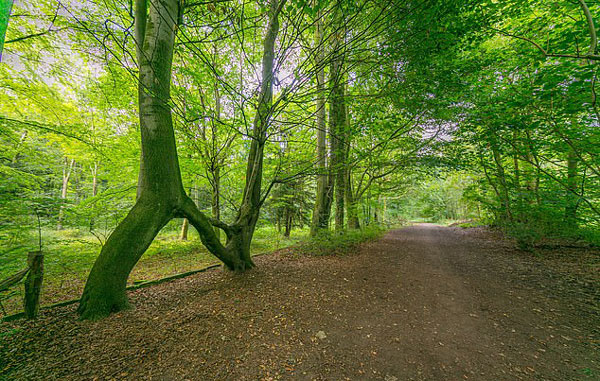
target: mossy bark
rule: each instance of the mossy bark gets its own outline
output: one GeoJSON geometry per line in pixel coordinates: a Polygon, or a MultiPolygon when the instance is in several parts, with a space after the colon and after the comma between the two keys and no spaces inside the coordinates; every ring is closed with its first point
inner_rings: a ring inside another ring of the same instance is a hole
{"type": "Polygon", "coordinates": [[[342,32],[338,31],[334,37],[333,57],[331,61],[330,75],[331,79],[330,116],[329,118],[330,128],[333,133],[334,144],[331,155],[331,164],[335,178],[335,231],[338,232],[342,231],[344,227],[344,208],[345,195],[347,162],[346,158],[347,132],[345,101],[345,86],[343,82],[344,76],[344,56],[342,50],[342,45],[343,41],[342,32]]]}
{"type": "Polygon", "coordinates": [[[137,203],[108,239],[90,273],[78,309],[82,319],[96,319],[128,307],[126,284],[131,271],[158,233],[171,218],[184,217],[197,229],[201,240],[208,250],[233,271],[242,271],[255,267],[250,255],[250,245],[262,203],[261,194],[262,166],[267,128],[270,122],[274,52],[275,41],[279,26],[277,17],[284,3],[273,0],[271,4],[269,26],[265,40],[263,62],[263,80],[248,163],[243,201],[234,224],[227,225],[217,220],[212,221],[201,212],[183,189],[176,148],[171,111],[169,104],[171,72],[177,17],[180,4],[177,0],[142,0],[136,0],[136,38],[140,74],[138,90],[142,149],[137,203]],[[223,245],[213,229],[213,225],[224,230],[227,236],[227,244],[223,245]]]}

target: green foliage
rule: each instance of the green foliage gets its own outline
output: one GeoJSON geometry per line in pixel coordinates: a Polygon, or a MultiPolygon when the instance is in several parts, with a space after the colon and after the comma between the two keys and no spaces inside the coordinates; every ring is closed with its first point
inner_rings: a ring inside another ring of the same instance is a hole
{"type": "MultiPolygon", "coordinates": [[[[42,293],[41,305],[45,305],[78,297],[89,272],[100,250],[100,240],[86,232],[76,229],[67,229],[59,231],[44,229],[43,233],[45,240],[44,287],[42,293]]],[[[218,263],[217,259],[206,250],[199,240],[197,234],[192,234],[187,241],[179,241],[178,230],[182,220],[174,220],[172,225],[165,228],[146,252],[134,270],[129,280],[129,284],[157,279],[201,268],[218,263]]],[[[296,244],[308,237],[308,229],[296,230],[289,239],[282,237],[275,227],[268,226],[257,229],[251,248],[254,255],[269,252],[296,244]]],[[[27,252],[14,250],[3,255],[0,270],[1,280],[26,267],[27,252]]],[[[22,285],[0,293],[0,300],[8,313],[21,311],[22,305],[22,285]]]]}
{"type": "Polygon", "coordinates": [[[520,223],[514,223],[509,225],[507,231],[509,235],[513,237],[516,241],[518,247],[522,250],[529,251],[533,251],[535,243],[539,240],[540,234],[538,231],[528,224],[520,223]]]}
{"type": "MultiPolygon", "coordinates": [[[[261,196],[265,200],[252,248],[255,253],[286,246],[306,236],[314,203],[315,183],[316,47],[323,45],[325,80],[331,81],[331,57],[343,52],[345,65],[342,73],[349,124],[344,126],[348,193],[363,230],[346,231],[340,235],[325,233],[300,246],[303,252],[317,255],[347,252],[360,243],[382,234],[373,224],[391,225],[408,220],[433,222],[466,221],[496,225],[515,238],[521,248],[530,250],[546,239],[600,243],[600,122],[596,99],[598,60],[580,59],[580,54],[595,53],[580,2],[506,1],[348,2],[289,0],[283,11],[277,50],[273,104],[265,143],[261,196]],[[332,52],[331,40],[336,33],[344,34],[342,52],[332,52]],[[313,41],[317,18],[324,22],[323,41],[313,41]],[[285,230],[291,231],[291,239],[281,236],[285,230]]],[[[118,1],[65,2],[24,0],[16,3],[7,35],[0,80],[0,277],[23,268],[27,252],[42,246],[47,255],[48,284],[77,283],[84,278],[103,243],[135,202],[140,153],[137,98],[137,72],[133,38],[129,3],[118,1]]],[[[261,49],[266,28],[267,2],[219,2],[188,5],[178,29],[170,99],[183,186],[204,213],[211,214],[218,189],[220,220],[230,222],[236,218],[243,195],[260,81],[261,49]]],[[[143,258],[132,281],[139,281],[214,262],[191,232],[189,242],[177,241],[181,220],[171,221],[143,258]]],[[[596,18],[600,5],[589,2],[590,11],[596,18]]],[[[330,81],[323,96],[331,107],[330,81]]]]}
{"type": "Polygon", "coordinates": [[[353,249],[357,248],[360,244],[378,239],[385,233],[385,229],[378,225],[370,225],[362,229],[350,230],[345,230],[339,233],[330,232],[325,230],[320,232],[315,236],[300,244],[296,250],[298,254],[305,255],[321,256],[326,255],[345,255],[350,253],[353,249]]]}

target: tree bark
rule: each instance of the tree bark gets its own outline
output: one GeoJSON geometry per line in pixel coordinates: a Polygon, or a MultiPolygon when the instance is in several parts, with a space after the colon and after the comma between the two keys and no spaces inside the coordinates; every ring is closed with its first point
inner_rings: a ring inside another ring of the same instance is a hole
{"type": "Polygon", "coordinates": [[[336,205],[335,224],[335,231],[340,232],[344,226],[344,199],[346,180],[346,162],[345,158],[346,146],[346,114],[344,97],[345,87],[343,80],[344,75],[343,68],[344,64],[343,43],[343,31],[336,31],[334,36],[332,57],[331,61],[330,70],[331,95],[330,100],[330,132],[333,132],[332,140],[333,144],[331,155],[331,163],[335,178],[335,201],[336,205]]]}
{"type": "Polygon", "coordinates": [[[140,75],[138,88],[140,125],[142,145],[142,162],[138,189],[139,196],[134,207],[109,237],[91,271],[85,286],[78,310],[82,319],[100,318],[129,306],[125,292],[128,276],[139,259],[165,224],[174,217],[186,217],[199,233],[201,240],[205,247],[231,270],[241,271],[254,267],[250,254],[250,244],[258,218],[261,202],[262,163],[267,128],[270,122],[275,41],[279,28],[278,17],[284,2],[271,1],[269,14],[270,18],[264,45],[262,84],[248,163],[243,201],[235,223],[231,226],[215,220],[211,222],[185,193],[181,179],[171,113],[169,105],[172,57],[180,3],[176,0],[150,0],[150,6],[143,0],[136,0],[136,41],[138,49],[138,62],[140,75]],[[227,245],[223,246],[213,230],[213,225],[224,229],[227,235],[227,245]]]}
{"type": "Polygon", "coordinates": [[[293,216],[292,209],[286,206],[285,209],[285,230],[283,235],[287,238],[290,237],[291,231],[292,230],[293,216]]]}
{"type": "Polygon", "coordinates": [[[137,201],[133,208],[109,237],[94,265],[87,280],[78,310],[82,319],[92,319],[106,316],[110,313],[129,307],[125,290],[129,274],[139,259],[165,224],[175,217],[187,217],[199,232],[202,241],[209,250],[230,268],[239,267],[238,260],[220,244],[207,218],[197,209],[196,205],[185,193],[181,179],[170,106],[170,91],[171,69],[179,3],[177,0],[150,0],[150,6],[143,0],[136,0],[136,39],[138,50],[139,81],[138,85],[139,113],[142,146],[141,163],[137,201]]]}
{"type": "Polygon", "coordinates": [[[526,219],[525,213],[524,204],[523,190],[521,184],[521,173],[519,161],[519,148],[520,144],[519,140],[519,135],[517,130],[513,130],[512,141],[512,148],[513,152],[512,154],[514,174],[514,180],[513,187],[517,194],[516,197],[517,208],[516,212],[517,216],[516,215],[517,220],[522,221],[526,219]]]}
{"type": "Polygon", "coordinates": [[[527,130],[525,133],[526,141],[525,148],[526,152],[525,153],[526,165],[523,172],[526,177],[526,185],[528,193],[528,205],[533,205],[536,201],[539,206],[541,201],[540,199],[539,192],[540,172],[537,163],[537,156],[534,155],[534,149],[532,139],[530,134],[527,130]]]}
{"type": "Polygon", "coordinates": [[[576,196],[578,193],[578,160],[576,152],[571,147],[568,152],[567,161],[567,187],[565,207],[565,221],[569,224],[576,225],[577,221],[578,197],[576,196]]]}
{"type": "Polygon", "coordinates": [[[242,267],[241,269],[235,268],[235,271],[255,267],[250,255],[250,245],[257,223],[262,202],[261,195],[262,185],[264,150],[267,138],[267,130],[271,123],[272,109],[274,65],[275,57],[275,43],[279,30],[279,21],[278,17],[286,0],[271,0],[269,6],[269,22],[263,46],[261,90],[259,96],[257,111],[253,124],[252,139],[246,172],[246,183],[243,194],[242,202],[235,221],[232,227],[234,233],[228,236],[227,247],[238,253],[242,267]]]}
{"type": "Polygon", "coordinates": [[[98,162],[94,161],[92,168],[91,166],[92,178],[92,196],[94,197],[97,195],[98,185],[97,177],[98,173],[98,162]]]}
{"type": "Polygon", "coordinates": [[[184,218],[182,223],[179,240],[182,241],[186,241],[188,240],[189,220],[186,218],[184,218]]]}
{"type": "Polygon", "coordinates": [[[39,299],[41,291],[43,279],[43,263],[44,257],[43,253],[38,251],[39,252],[30,252],[28,255],[28,262],[29,272],[24,283],[25,292],[24,301],[24,309],[27,319],[33,319],[37,317],[39,309],[39,299]]]}
{"type": "Polygon", "coordinates": [[[348,228],[356,230],[356,229],[360,229],[360,223],[358,213],[358,208],[357,201],[355,197],[353,188],[352,183],[351,172],[347,171],[345,192],[347,212],[348,212],[348,228]]]}
{"type": "MultiPolygon", "coordinates": [[[[75,162],[74,158],[69,161],[67,157],[65,157],[63,169],[63,173],[61,193],[61,202],[64,203],[67,198],[68,192],[68,185],[75,162]]],[[[62,230],[63,228],[64,209],[64,205],[61,204],[59,211],[57,230],[62,230]]]]}
{"type": "Polygon", "coordinates": [[[178,6],[177,0],[150,0],[150,6],[143,0],[136,0],[136,40],[138,48],[139,83],[138,87],[139,115],[142,145],[140,172],[138,180],[138,195],[136,204],[107,240],[88,277],[78,310],[83,319],[98,318],[128,307],[128,302],[125,290],[128,277],[134,266],[161,229],[175,214],[175,210],[182,199],[186,198],[181,179],[172,122],[171,110],[169,106],[171,70],[178,6]]]}
{"type": "Polygon", "coordinates": [[[317,16],[315,35],[316,52],[315,58],[317,90],[316,101],[317,150],[317,185],[314,208],[311,226],[311,236],[315,236],[319,230],[324,230],[328,229],[331,208],[331,204],[328,199],[329,188],[334,185],[329,183],[329,176],[327,172],[327,143],[326,116],[324,86],[325,82],[323,60],[323,45],[322,36],[323,24],[320,12],[317,16]]]}
{"type": "Polygon", "coordinates": [[[509,192],[505,174],[505,172],[495,135],[493,135],[491,141],[490,147],[492,151],[494,161],[496,169],[496,176],[500,185],[501,189],[499,194],[503,208],[503,214],[505,222],[509,222],[513,220],[512,212],[511,209],[509,192]]]}

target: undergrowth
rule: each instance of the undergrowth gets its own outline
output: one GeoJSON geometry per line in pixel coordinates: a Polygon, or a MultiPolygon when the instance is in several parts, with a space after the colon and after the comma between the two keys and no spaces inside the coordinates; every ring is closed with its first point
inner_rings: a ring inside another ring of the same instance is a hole
{"type": "MultiPolygon", "coordinates": [[[[40,304],[45,305],[79,297],[89,272],[100,252],[101,246],[98,239],[86,232],[75,229],[66,229],[62,231],[48,230],[44,231],[44,280],[40,304]]],[[[201,244],[197,233],[191,228],[187,242],[179,240],[178,220],[174,222],[176,229],[164,229],[155,239],[135,267],[128,280],[129,285],[174,275],[180,273],[200,269],[220,262],[201,244]]],[[[256,230],[251,249],[252,255],[268,252],[293,245],[308,236],[308,227],[294,230],[291,237],[284,237],[273,227],[265,226],[256,230]]],[[[12,250],[0,255],[0,280],[7,278],[26,266],[27,254],[25,250],[12,250]]],[[[0,291],[0,316],[21,311],[24,291],[22,282],[8,290],[0,291]]]]}
{"type": "Polygon", "coordinates": [[[364,228],[354,230],[345,230],[341,232],[322,231],[315,236],[308,239],[301,243],[297,248],[296,252],[300,255],[311,255],[315,256],[332,255],[346,255],[362,243],[375,240],[381,237],[386,230],[378,225],[370,225],[364,228]]]}

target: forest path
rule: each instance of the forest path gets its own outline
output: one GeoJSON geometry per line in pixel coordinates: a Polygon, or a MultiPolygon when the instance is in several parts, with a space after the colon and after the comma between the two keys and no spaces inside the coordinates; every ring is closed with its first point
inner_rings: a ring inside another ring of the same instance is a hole
{"type": "Polygon", "coordinates": [[[36,323],[20,322],[2,327],[6,343],[0,344],[0,379],[33,379],[276,380],[598,380],[600,355],[597,289],[591,290],[568,284],[551,269],[527,255],[513,251],[507,243],[482,230],[453,228],[421,224],[387,233],[382,239],[366,244],[348,256],[296,257],[291,250],[257,258],[258,268],[242,276],[213,271],[130,293],[135,308],[96,322],[77,322],[73,306],[48,312],[36,323]]]}

